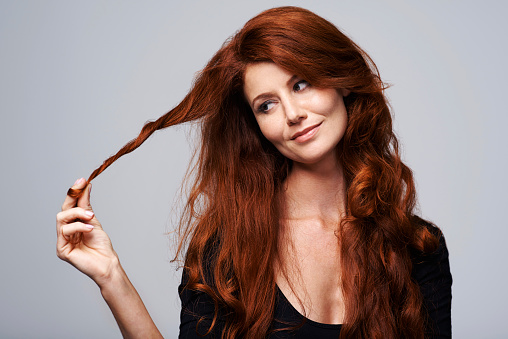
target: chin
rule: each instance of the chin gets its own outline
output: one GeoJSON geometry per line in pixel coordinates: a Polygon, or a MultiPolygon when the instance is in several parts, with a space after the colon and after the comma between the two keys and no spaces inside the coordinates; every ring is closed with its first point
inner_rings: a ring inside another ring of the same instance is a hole
{"type": "Polygon", "coordinates": [[[290,154],[284,155],[289,159],[293,161],[294,163],[298,163],[306,165],[313,165],[330,161],[338,162],[338,155],[337,148],[335,147],[325,151],[321,150],[321,151],[317,150],[313,152],[310,150],[305,155],[299,154],[290,154]]]}
{"type": "Polygon", "coordinates": [[[307,165],[311,165],[318,164],[331,159],[335,160],[336,156],[331,157],[327,155],[322,155],[324,156],[303,157],[298,157],[290,158],[294,163],[298,163],[307,165]]]}

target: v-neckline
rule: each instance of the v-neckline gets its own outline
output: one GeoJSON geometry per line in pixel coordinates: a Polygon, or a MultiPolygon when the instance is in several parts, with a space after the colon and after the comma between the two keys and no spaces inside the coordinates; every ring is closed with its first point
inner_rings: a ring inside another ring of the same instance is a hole
{"type": "Polygon", "coordinates": [[[277,284],[276,283],[277,291],[277,292],[282,303],[288,306],[290,310],[294,315],[298,315],[298,317],[305,319],[305,323],[307,323],[313,326],[323,328],[329,329],[340,330],[342,324],[330,324],[317,322],[310,319],[302,315],[291,303],[284,294],[277,284]]]}

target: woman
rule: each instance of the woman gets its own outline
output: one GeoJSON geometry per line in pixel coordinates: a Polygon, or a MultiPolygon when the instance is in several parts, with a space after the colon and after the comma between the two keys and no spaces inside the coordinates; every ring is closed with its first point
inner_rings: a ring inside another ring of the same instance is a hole
{"type": "Polygon", "coordinates": [[[157,120],[146,124],[138,137],[127,144],[93,173],[87,181],[80,178],[70,190],[57,219],[57,254],[96,281],[125,337],[154,337],[161,336],[123,270],[109,240],[89,205],[90,181],[121,156],[134,150],[156,130],[198,118],[201,123],[201,149],[194,169],[195,179],[180,226],[181,238],[178,253],[186,250],[180,295],[182,300],[180,336],[186,338],[204,336],[231,338],[242,337],[254,338],[269,337],[414,338],[451,336],[451,282],[446,245],[438,229],[414,215],[415,189],[411,171],[401,162],[382,83],[373,61],[355,44],[328,21],[304,9],[293,7],[282,7],[265,11],[252,19],[219,50],[198,76],[192,89],[178,106],[157,120]]]}

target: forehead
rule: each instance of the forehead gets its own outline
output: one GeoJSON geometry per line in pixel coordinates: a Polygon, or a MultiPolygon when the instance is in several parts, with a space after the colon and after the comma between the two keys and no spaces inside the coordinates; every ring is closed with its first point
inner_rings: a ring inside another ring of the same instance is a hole
{"type": "Polygon", "coordinates": [[[249,102],[259,95],[265,93],[276,91],[281,86],[285,86],[287,82],[291,79],[293,75],[274,63],[272,62],[259,62],[248,64],[246,67],[244,75],[244,93],[249,102]]]}

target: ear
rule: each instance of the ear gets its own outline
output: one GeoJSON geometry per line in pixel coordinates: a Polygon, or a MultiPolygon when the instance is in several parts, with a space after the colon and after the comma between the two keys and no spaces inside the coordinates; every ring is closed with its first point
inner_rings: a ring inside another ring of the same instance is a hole
{"type": "Polygon", "coordinates": [[[343,97],[347,97],[350,93],[351,91],[347,89],[341,89],[339,90],[341,94],[343,97]]]}

